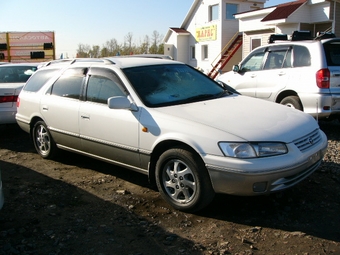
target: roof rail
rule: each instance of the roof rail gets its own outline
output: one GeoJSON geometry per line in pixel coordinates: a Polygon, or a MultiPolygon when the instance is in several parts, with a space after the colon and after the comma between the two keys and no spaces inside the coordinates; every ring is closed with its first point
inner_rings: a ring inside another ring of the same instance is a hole
{"type": "Polygon", "coordinates": [[[313,39],[318,40],[330,38],[334,38],[337,36],[333,33],[327,32],[317,32],[316,37],[313,39]]]}

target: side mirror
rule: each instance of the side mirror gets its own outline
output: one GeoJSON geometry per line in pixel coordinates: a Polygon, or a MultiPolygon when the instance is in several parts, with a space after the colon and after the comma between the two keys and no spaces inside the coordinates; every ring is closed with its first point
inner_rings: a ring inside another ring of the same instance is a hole
{"type": "Polygon", "coordinates": [[[128,109],[134,111],[138,110],[138,109],[135,104],[130,101],[128,97],[122,96],[114,96],[116,97],[112,97],[108,98],[108,107],[111,109],[128,109]]]}
{"type": "Polygon", "coordinates": [[[233,65],[232,70],[234,72],[239,72],[240,69],[238,65],[233,65]]]}

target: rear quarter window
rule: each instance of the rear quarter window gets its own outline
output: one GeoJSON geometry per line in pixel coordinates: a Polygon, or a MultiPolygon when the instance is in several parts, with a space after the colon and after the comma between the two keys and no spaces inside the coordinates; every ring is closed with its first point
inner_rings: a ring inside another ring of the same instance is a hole
{"type": "Polygon", "coordinates": [[[58,69],[50,69],[48,70],[41,70],[37,72],[30,78],[26,84],[23,89],[24,91],[35,92],[39,91],[44,84],[52,77],[57,73],[58,69]]]}
{"type": "Polygon", "coordinates": [[[310,66],[311,64],[311,55],[309,51],[306,47],[298,45],[295,45],[293,48],[293,67],[301,67],[310,66]]]}

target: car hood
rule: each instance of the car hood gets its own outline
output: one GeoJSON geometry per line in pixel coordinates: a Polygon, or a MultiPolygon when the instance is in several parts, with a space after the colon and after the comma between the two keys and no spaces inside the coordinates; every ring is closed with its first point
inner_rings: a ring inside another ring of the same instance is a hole
{"type": "Polygon", "coordinates": [[[223,98],[169,107],[160,108],[156,109],[163,114],[174,117],[178,123],[180,119],[183,124],[189,122],[198,125],[208,126],[218,132],[224,132],[248,141],[280,141],[288,143],[317,129],[318,125],[315,119],[309,115],[300,111],[278,104],[259,99],[243,96],[229,96],[223,98]]]}

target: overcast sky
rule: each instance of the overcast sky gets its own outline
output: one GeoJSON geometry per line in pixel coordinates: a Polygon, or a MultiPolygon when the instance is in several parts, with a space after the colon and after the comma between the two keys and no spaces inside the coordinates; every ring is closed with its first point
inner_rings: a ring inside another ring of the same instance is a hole
{"type": "MultiPolygon", "coordinates": [[[[98,45],[102,47],[105,42],[111,39],[115,39],[120,43],[124,43],[124,38],[128,33],[132,33],[134,43],[139,45],[146,35],[152,38],[153,30],[164,36],[167,32],[169,27],[180,27],[194,0],[99,0],[95,1],[91,0],[59,0],[55,1],[47,0],[1,0],[0,28],[0,32],[48,31],[54,31],[56,43],[56,57],[58,58],[61,53],[71,58],[75,56],[79,44],[98,45]]],[[[268,0],[265,7],[276,5],[285,2],[291,2],[288,0],[268,0]]]]}

